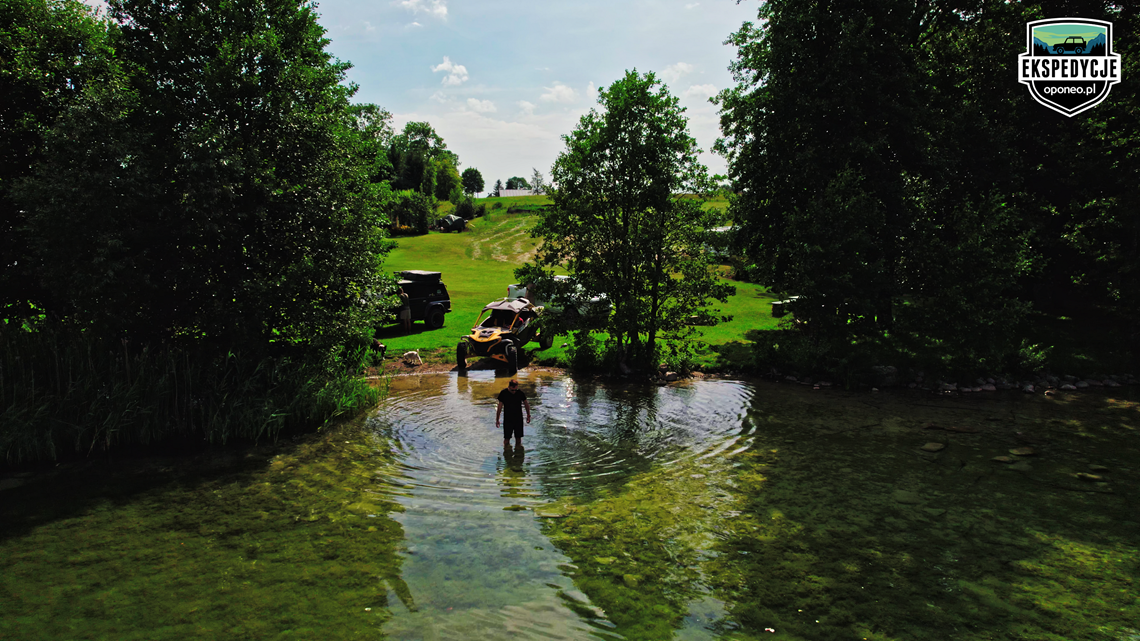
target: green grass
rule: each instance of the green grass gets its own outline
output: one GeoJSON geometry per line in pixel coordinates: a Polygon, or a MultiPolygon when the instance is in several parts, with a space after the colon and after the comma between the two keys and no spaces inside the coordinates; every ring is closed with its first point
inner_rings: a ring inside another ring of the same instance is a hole
{"type": "MultiPolygon", "coordinates": [[[[538,241],[528,235],[537,218],[527,212],[507,213],[513,208],[533,208],[550,203],[548,196],[526,196],[522,197],[480,199],[476,202],[488,204],[488,218],[473,220],[467,231],[460,233],[432,232],[425,236],[402,237],[386,261],[386,268],[393,271],[420,269],[441,272],[452,300],[452,312],[447,315],[444,327],[429,331],[422,322],[414,323],[412,332],[406,335],[399,326],[386,327],[379,335],[391,355],[411,350],[438,350],[444,361],[449,360],[460,337],[466,335],[484,305],[507,294],[507,285],[516,282],[514,270],[533,257],[538,241]],[[503,206],[493,209],[496,202],[503,206]]],[[[764,288],[754,284],[737,282],[737,293],[724,304],[714,303],[718,316],[730,316],[731,320],[715,326],[698,328],[698,343],[710,346],[699,354],[699,362],[706,367],[743,367],[751,358],[745,335],[748,331],[774,328],[777,322],[771,315],[771,302],[775,298],[764,288]]],[[[556,340],[553,349],[532,353],[533,363],[564,364],[567,339],[556,340]]],[[[709,201],[708,206],[725,206],[725,201],[709,201]]]]}

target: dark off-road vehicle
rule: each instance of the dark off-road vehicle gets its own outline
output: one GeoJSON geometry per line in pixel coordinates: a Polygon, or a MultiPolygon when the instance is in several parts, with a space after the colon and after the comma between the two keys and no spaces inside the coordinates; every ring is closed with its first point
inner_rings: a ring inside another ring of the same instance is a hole
{"type": "Polygon", "coordinates": [[[444,325],[445,314],[451,311],[451,304],[448,292],[445,285],[441,280],[441,273],[418,270],[407,270],[399,273],[401,277],[397,284],[408,295],[412,321],[423,320],[429,329],[438,329],[444,325]]]}
{"type": "Polygon", "coordinates": [[[1081,37],[1074,36],[1067,37],[1063,43],[1058,43],[1053,46],[1053,50],[1055,54],[1060,54],[1069,51],[1079,54],[1083,53],[1087,47],[1087,42],[1081,37]]]}
{"type": "Polygon", "coordinates": [[[470,334],[462,339],[457,347],[457,366],[461,369],[466,369],[468,356],[488,356],[506,364],[513,374],[518,368],[518,352],[529,342],[537,339],[544,350],[553,344],[553,335],[543,335],[538,332],[535,321],[541,313],[541,308],[536,307],[523,297],[515,300],[503,299],[490,303],[483,308],[470,334]]]}
{"type": "Polygon", "coordinates": [[[466,228],[467,222],[463,217],[452,214],[441,218],[437,222],[437,228],[442,232],[449,232],[453,231],[458,232],[463,232],[466,228]]]}

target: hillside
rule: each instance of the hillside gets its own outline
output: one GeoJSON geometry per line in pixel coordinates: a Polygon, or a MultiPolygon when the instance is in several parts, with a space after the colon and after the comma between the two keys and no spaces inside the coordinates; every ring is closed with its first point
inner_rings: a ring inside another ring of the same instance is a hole
{"type": "MultiPolygon", "coordinates": [[[[479,199],[478,203],[488,203],[488,218],[473,220],[467,231],[460,233],[432,232],[424,236],[401,237],[385,262],[385,268],[390,271],[413,269],[441,271],[451,297],[453,311],[447,317],[444,327],[437,330],[427,330],[423,323],[415,323],[410,334],[405,335],[398,326],[386,327],[380,336],[392,355],[411,350],[443,350],[438,356],[449,360],[460,337],[466,334],[485,304],[506,295],[507,285],[515,282],[514,269],[534,256],[538,242],[528,234],[536,219],[531,212],[550,202],[546,195],[524,197],[479,199]]],[[[744,334],[749,330],[775,327],[770,305],[773,298],[762,287],[747,283],[735,283],[737,292],[719,312],[733,317],[730,322],[700,330],[705,341],[722,351],[744,349],[744,334]]],[[[534,353],[535,362],[557,364],[566,354],[560,346],[566,340],[557,340],[553,349],[534,353]]],[[[723,200],[706,202],[706,208],[723,209],[727,203],[723,200]]],[[[711,365],[716,359],[716,350],[710,350],[702,360],[711,365]]],[[[527,350],[538,349],[533,343],[527,350]]]]}

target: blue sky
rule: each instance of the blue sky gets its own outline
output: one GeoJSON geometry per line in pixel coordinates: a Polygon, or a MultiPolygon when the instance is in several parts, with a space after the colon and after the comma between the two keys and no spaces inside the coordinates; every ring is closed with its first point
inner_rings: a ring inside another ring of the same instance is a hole
{"type": "MultiPolygon", "coordinates": [[[[328,51],[353,65],[347,77],[360,86],[354,101],[374,103],[392,112],[397,131],[408,121],[429,121],[460,159],[461,168],[479,168],[489,190],[496,180],[517,176],[530,177],[534,167],[546,175],[564,145],[559,137],[572,131],[581,116],[596,105],[596,90],[621,78],[626,70],[658,73],[687,110],[690,134],[698,141],[710,173],[727,173],[725,160],[708,151],[720,133],[715,106],[707,98],[733,83],[727,67],[736,55],[735,48],[722,44],[745,21],[755,21],[758,7],[756,0],[632,0],[553,2],[430,0],[323,0],[316,9],[331,41],[328,51]]],[[[93,6],[105,7],[103,0],[84,0],[93,6]]]]}
{"type": "Polygon", "coordinates": [[[360,86],[355,101],[375,103],[393,113],[397,130],[410,120],[429,121],[461,160],[461,168],[476,167],[483,175],[489,189],[496,179],[530,175],[534,167],[546,174],[564,145],[559,137],[572,131],[580,116],[596,104],[596,89],[618,80],[628,68],[658,73],[688,110],[691,133],[706,152],[702,159],[712,173],[725,173],[724,159],[707,152],[719,134],[715,107],[707,102],[708,96],[732,84],[727,67],[737,52],[722,42],[746,20],[755,21],[758,4],[750,0],[688,0],[539,3],[504,0],[465,2],[454,0],[324,0],[317,7],[334,55],[355,65],[348,77],[360,86]]]}

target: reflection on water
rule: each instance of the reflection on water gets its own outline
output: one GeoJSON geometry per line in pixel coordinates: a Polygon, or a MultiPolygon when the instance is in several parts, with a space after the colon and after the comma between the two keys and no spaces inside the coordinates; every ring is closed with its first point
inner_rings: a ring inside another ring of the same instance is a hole
{"type": "Polygon", "coordinates": [[[741,381],[696,381],[665,387],[600,385],[542,373],[520,373],[534,414],[521,447],[505,446],[494,422],[496,398],[508,379],[474,373],[395,378],[390,397],[372,416],[249,471],[145,483],[128,491],[94,490],[68,509],[53,507],[50,483],[0,493],[0,518],[0,638],[138,638],[645,639],[1140,639],[1139,557],[1140,408],[1127,392],[1052,398],[999,394],[950,399],[921,395],[856,394],[741,381]]]}

